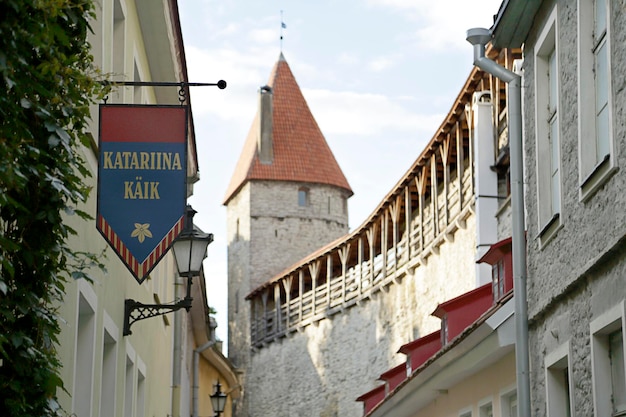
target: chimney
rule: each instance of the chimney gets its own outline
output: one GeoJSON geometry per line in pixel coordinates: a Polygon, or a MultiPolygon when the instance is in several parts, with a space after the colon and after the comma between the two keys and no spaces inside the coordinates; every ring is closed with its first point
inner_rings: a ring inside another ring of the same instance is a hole
{"type": "Polygon", "coordinates": [[[258,145],[258,153],[261,164],[271,164],[273,161],[273,145],[272,141],[273,123],[273,95],[272,88],[266,85],[260,88],[259,93],[259,133],[257,147],[258,145]]]}

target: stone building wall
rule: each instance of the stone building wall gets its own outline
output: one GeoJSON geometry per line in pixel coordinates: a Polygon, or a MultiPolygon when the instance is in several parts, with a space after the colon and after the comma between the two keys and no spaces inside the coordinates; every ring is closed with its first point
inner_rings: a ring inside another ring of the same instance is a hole
{"type": "Polygon", "coordinates": [[[424,263],[414,268],[404,268],[399,280],[340,313],[329,316],[253,351],[248,376],[250,404],[254,404],[254,410],[250,410],[250,416],[267,415],[286,417],[312,416],[329,417],[333,416],[358,417],[362,415],[362,404],[355,399],[376,384],[381,374],[397,364],[399,348],[410,341],[439,329],[441,320],[431,315],[439,303],[455,297],[474,288],[475,219],[471,214],[463,228],[456,231],[452,239],[441,244],[438,255],[431,254],[424,263]]]}
{"type": "Polygon", "coordinates": [[[589,325],[615,307],[622,308],[626,297],[626,195],[624,191],[626,184],[626,152],[626,128],[624,111],[626,107],[626,74],[623,69],[626,64],[626,9],[611,1],[610,56],[612,71],[612,107],[614,148],[611,157],[616,169],[606,176],[606,182],[584,198],[581,192],[580,151],[579,140],[587,140],[579,135],[578,1],[559,1],[557,5],[557,46],[559,65],[559,88],[561,196],[560,226],[550,239],[541,239],[538,222],[537,191],[537,143],[536,130],[535,88],[536,64],[534,58],[535,44],[556,2],[544,2],[536,18],[525,48],[523,95],[524,102],[525,160],[528,254],[528,293],[531,364],[531,394],[534,416],[546,416],[545,357],[569,343],[570,380],[574,381],[571,396],[574,400],[572,415],[594,415],[592,372],[592,335],[589,325]]]}
{"type": "MultiPolygon", "coordinates": [[[[347,191],[336,187],[317,184],[269,181],[254,181],[246,183],[227,205],[228,271],[229,296],[228,308],[229,324],[229,359],[244,372],[241,385],[248,386],[245,370],[249,368],[250,336],[250,303],[244,299],[252,289],[321,246],[348,233],[347,191]],[[308,205],[303,207],[298,205],[298,191],[301,187],[308,190],[308,205]]],[[[237,415],[248,415],[247,397],[237,404],[237,415]]]]}
{"type": "Polygon", "coordinates": [[[264,284],[267,280],[321,247],[347,234],[348,230],[348,215],[346,197],[346,191],[334,186],[293,182],[255,181],[250,183],[250,213],[251,247],[250,260],[253,273],[250,278],[252,288],[264,284]],[[308,205],[302,207],[298,203],[298,192],[302,187],[308,190],[308,205]]]}

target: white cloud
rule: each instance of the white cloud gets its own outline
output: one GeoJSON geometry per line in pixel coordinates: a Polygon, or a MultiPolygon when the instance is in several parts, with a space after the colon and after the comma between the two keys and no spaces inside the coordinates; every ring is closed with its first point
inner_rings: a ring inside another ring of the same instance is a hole
{"type": "Polygon", "coordinates": [[[371,136],[391,131],[420,132],[432,133],[440,123],[442,119],[442,114],[421,114],[413,112],[406,106],[405,98],[401,99],[391,98],[383,95],[308,89],[303,91],[312,112],[324,134],[359,135],[371,136]]]}
{"type": "Polygon", "coordinates": [[[398,60],[390,57],[379,57],[369,63],[368,68],[372,71],[377,72],[381,72],[386,70],[392,67],[396,64],[397,61],[398,60]]]}
{"type": "Polygon", "coordinates": [[[250,31],[248,36],[250,40],[256,43],[261,44],[265,44],[276,43],[277,35],[277,31],[270,29],[257,29],[250,31]]]}
{"type": "Polygon", "coordinates": [[[419,23],[419,29],[415,31],[414,35],[419,46],[428,49],[435,49],[449,47],[465,47],[464,41],[467,29],[474,27],[490,27],[493,23],[493,15],[497,13],[501,0],[442,0],[438,1],[426,0],[369,0],[369,4],[394,10],[406,17],[419,23]]]}

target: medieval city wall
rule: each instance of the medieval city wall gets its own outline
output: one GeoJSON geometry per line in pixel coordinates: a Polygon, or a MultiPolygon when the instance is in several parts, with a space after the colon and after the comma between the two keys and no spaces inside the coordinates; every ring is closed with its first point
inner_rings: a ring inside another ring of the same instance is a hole
{"type": "Polygon", "coordinates": [[[472,214],[465,220],[465,227],[458,230],[438,247],[438,253],[431,253],[423,262],[404,267],[396,281],[340,312],[322,319],[259,347],[253,348],[250,366],[247,372],[247,394],[249,403],[254,405],[254,410],[249,410],[250,415],[344,417],[362,416],[362,404],[355,399],[375,387],[381,374],[402,361],[403,355],[396,353],[402,345],[439,329],[441,320],[430,315],[440,303],[475,288],[475,218],[472,214]]]}

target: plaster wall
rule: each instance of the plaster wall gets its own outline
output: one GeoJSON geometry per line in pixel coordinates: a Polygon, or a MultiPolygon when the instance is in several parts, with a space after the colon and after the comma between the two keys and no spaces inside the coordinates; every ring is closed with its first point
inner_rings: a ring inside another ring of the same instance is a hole
{"type": "Polygon", "coordinates": [[[580,140],[590,140],[579,135],[579,122],[578,27],[578,2],[574,1],[544,2],[525,45],[524,77],[523,90],[524,99],[525,161],[527,191],[528,285],[529,322],[531,354],[531,397],[533,401],[533,415],[546,416],[546,401],[544,357],[566,341],[570,342],[573,367],[570,371],[571,379],[575,381],[571,395],[574,400],[572,415],[593,415],[593,399],[590,339],[590,322],[626,298],[626,254],[624,244],[626,233],[626,196],[623,191],[626,185],[624,169],[626,165],[626,127],[625,121],[626,95],[626,73],[622,70],[626,64],[626,9],[611,1],[610,20],[610,49],[613,149],[611,156],[616,169],[606,178],[606,182],[587,198],[582,198],[580,179],[580,140]],[[535,116],[535,44],[555,3],[557,8],[557,46],[559,69],[559,122],[561,185],[561,225],[550,240],[540,240],[537,203],[536,144],[535,124],[539,122],[535,116]]]}
{"type": "Polygon", "coordinates": [[[472,416],[482,416],[480,409],[491,402],[494,417],[517,417],[509,415],[510,408],[507,403],[508,396],[515,392],[515,353],[511,352],[484,370],[468,378],[463,379],[460,383],[440,392],[437,398],[430,404],[414,414],[413,417],[431,416],[444,417],[458,417],[470,412],[472,416]]]}

